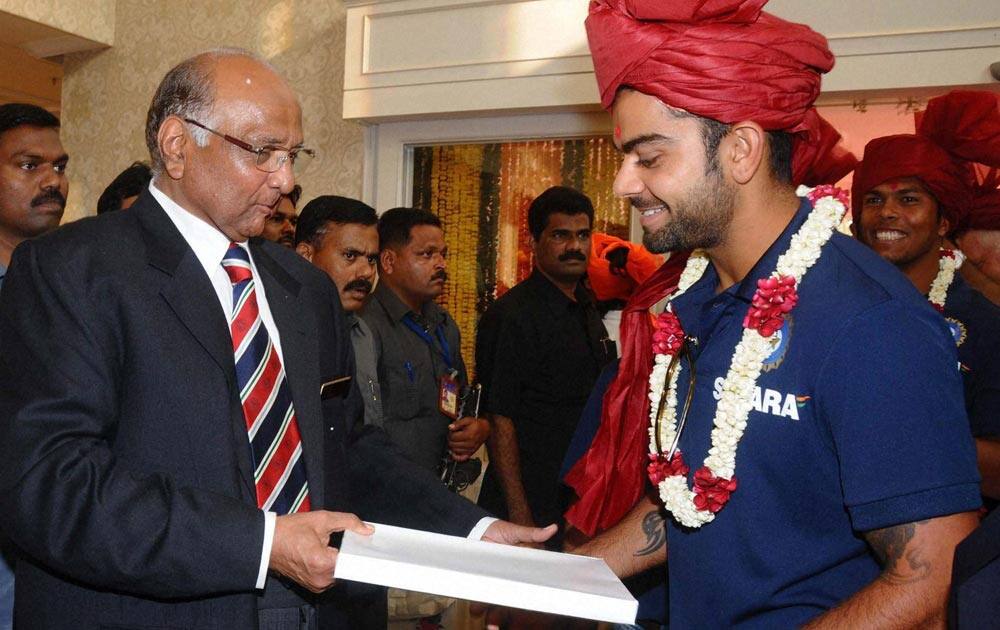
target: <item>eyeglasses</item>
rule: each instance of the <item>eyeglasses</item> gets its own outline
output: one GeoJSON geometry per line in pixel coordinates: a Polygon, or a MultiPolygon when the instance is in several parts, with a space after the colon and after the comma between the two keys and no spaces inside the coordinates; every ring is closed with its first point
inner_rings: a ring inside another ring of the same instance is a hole
{"type": "Polygon", "coordinates": [[[258,147],[239,139],[212,129],[202,123],[186,117],[184,121],[211,133],[240,148],[252,153],[256,156],[255,166],[261,171],[272,173],[281,169],[286,162],[291,162],[293,173],[297,176],[304,172],[305,168],[315,155],[313,150],[306,148],[299,148],[287,149],[279,147],[267,146],[258,147]]]}
{"type": "MultiPolygon", "coordinates": [[[[672,458],[677,449],[682,432],[689,412],[695,389],[696,373],[695,358],[689,346],[689,338],[685,337],[681,347],[677,353],[672,356],[667,372],[663,391],[658,404],[654,430],[655,445],[658,453],[665,453],[668,461],[672,458]],[[683,408],[680,416],[672,443],[665,452],[660,441],[660,428],[667,398],[667,390],[679,365],[682,357],[686,359],[690,375],[683,408]]],[[[691,341],[696,344],[695,340],[691,341]]]]}

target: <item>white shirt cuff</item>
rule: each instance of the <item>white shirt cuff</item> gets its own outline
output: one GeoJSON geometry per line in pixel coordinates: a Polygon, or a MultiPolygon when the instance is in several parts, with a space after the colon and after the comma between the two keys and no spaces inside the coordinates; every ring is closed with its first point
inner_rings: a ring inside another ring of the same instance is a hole
{"type": "Polygon", "coordinates": [[[475,540],[481,540],[488,528],[495,522],[499,520],[499,519],[492,517],[484,517],[477,523],[467,536],[468,539],[475,540]]]}
{"type": "Polygon", "coordinates": [[[264,589],[269,565],[269,558],[273,543],[275,528],[276,513],[272,512],[264,512],[264,533],[262,550],[259,570],[255,588],[259,590],[264,589]]]}

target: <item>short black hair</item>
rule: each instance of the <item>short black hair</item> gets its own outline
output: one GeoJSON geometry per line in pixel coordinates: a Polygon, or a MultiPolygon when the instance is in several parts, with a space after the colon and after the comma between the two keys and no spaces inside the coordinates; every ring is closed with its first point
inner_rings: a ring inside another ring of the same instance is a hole
{"type": "Polygon", "coordinates": [[[381,252],[390,247],[404,246],[410,242],[413,228],[420,225],[428,225],[441,228],[442,226],[440,219],[432,213],[423,209],[401,207],[388,210],[379,217],[378,223],[379,245],[381,252]]]}
{"type": "Polygon", "coordinates": [[[0,105],[0,135],[12,129],[22,126],[30,126],[42,128],[60,128],[60,120],[50,112],[36,105],[24,103],[9,103],[0,105]]]}
{"type": "Polygon", "coordinates": [[[377,214],[374,208],[358,200],[334,195],[324,195],[315,198],[305,205],[299,216],[295,231],[295,244],[306,242],[317,247],[326,225],[331,222],[341,224],[359,224],[367,226],[377,225],[378,219],[377,214]]]}
{"type": "Polygon", "coordinates": [[[145,163],[137,160],[120,173],[106,188],[101,194],[97,203],[97,213],[102,214],[108,212],[120,210],[124,199],[139,195],[147,188],[152,177],[151,168],[145,163]]]}
{"type": "Polygon", "coordinates": [[[563,186],[553,186],[546,190],[533,200],[528,210],[528,221],[529,231],[537,242],[548,223],[550,215],[557,213],[571,215],[586,214],[592,225],[594,218],[594,208],[590,199],[582,193],[574,189],[563,186]]]}
{"type": "MultiPolygon", "coordinates": [[[[780,183],[792,183],[792,157],[793,137],[790,133],[782,131],[766,131],[766,137],[769,149],[769,168],[773,177],[780,183]]],[[[702,140],[706,153],[706,174],[714,172],[719,168],[718,157],[718,151],[721,141],[732,129],[732,125],[704,117],[693,115],[682,110],[670,109],[669,111],[697,119],[700,124],[702,140]]]]}
{"type": "Polygon", "coordinates": [[[302,188],[300,185],[296,184],[287,196],[294,207],[297,207],[298,201],[300,200],[302,192],[302,188]]]}

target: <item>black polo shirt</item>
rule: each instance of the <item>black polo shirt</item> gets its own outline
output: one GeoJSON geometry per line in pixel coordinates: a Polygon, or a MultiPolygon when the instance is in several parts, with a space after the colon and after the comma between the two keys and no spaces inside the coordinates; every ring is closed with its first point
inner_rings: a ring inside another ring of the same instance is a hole
{"type": "Polygon", "coordinates": [[[481,319],[477,336],[476,353],[478,376],[485,389],[486,411],[511,418],[516,428],[523,482],[527,498],[537,523],[546,524],[561,517],[563,507],[558,500],[558,474],[561,463],[592,388],[603,367],[616,358],[615,348],[588,293],[581,286],[576,289],[574,302],[536,269],[526,280],[514,287],[494,303],[481,319]]]}

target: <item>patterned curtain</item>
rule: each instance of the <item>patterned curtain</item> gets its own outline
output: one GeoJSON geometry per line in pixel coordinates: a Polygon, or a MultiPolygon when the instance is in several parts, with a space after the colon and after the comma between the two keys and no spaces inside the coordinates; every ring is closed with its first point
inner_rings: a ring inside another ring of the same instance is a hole
{"type": "Polygon", "coordinates": [[[530,235],[527,224],[527,210],[533,198],[554,184],[572,187],[591,197],[596,212],[594,229],[624,238],[629,236],[630,209],[626,201],[614,197],[612,186],[620,159],[609,135],[582,139],[483,144],[424,146],[414,148],[413,206],[430,210],[441,218],[449,251],[448,267],[450,278],[439,301],[454,317],[462,333],[462,352],[470,372],[474,374],[474,349],[476,325],[479,317],[497,297],[529,275],[533,264],[530,235]]]}

